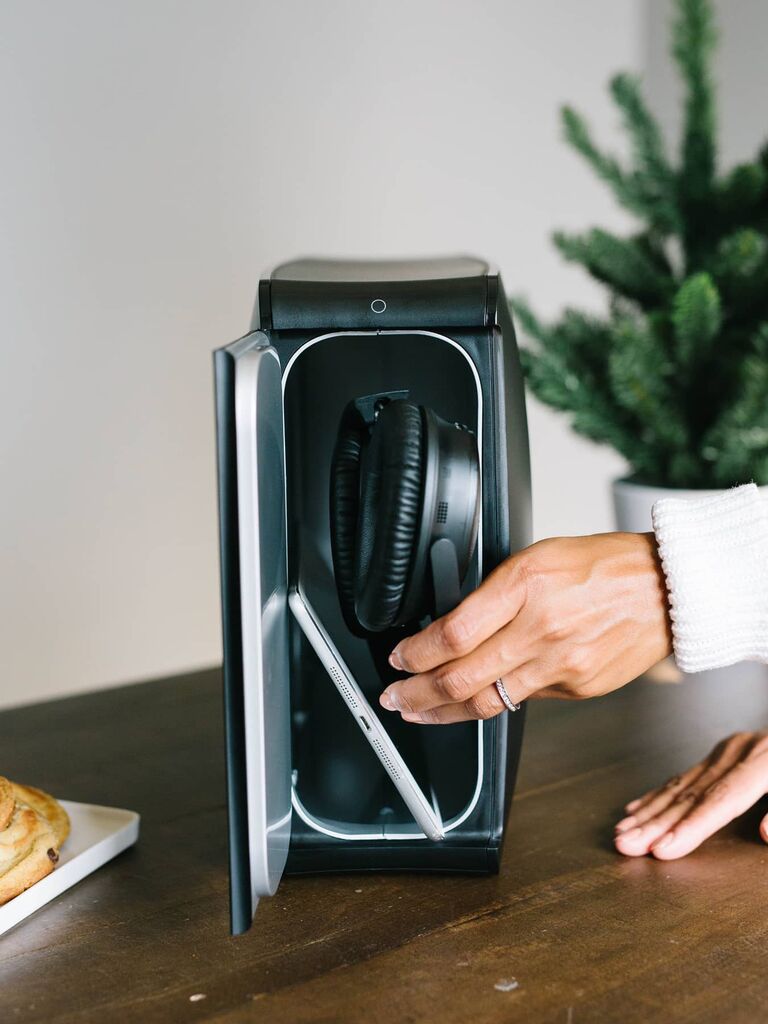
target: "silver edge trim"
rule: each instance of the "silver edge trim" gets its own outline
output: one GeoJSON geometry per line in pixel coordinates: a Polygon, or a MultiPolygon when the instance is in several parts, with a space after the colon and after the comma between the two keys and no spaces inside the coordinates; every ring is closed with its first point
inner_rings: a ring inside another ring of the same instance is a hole
{"type": "Polygon", "coordinates": [[[248,356],[268,353],[280,363],[275,349],[262,343],[266,337],[262,334],[249,345],[245,345],[236,357],[235,400],[237,487],[240,563],[241,628],[243,637],[252,637],[255,642],[243,644],[243,685],[247,806],[252,908],[256,906],[260,895],[275,891],[270,879],[267,838],[266,803],[256,784],[257,777],[266,778],[265,749],[258,730],[249,727],[249,722],[264,722],[264,696],[259,653],[262,643],[260,583],[257,570],[260,556],[256,546],[256,533],[251,527],[258,505],[258,476],[256,472],[255,389],[257,366],[248,356]]]}

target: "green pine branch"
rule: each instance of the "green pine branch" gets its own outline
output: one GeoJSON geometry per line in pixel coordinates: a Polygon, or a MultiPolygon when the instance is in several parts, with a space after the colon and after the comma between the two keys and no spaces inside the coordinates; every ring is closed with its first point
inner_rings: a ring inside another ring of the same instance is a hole
{"type": "Polygon", "coordinates": [[[709,274],[702,272],[687,279],[673,298],[672,315],[677,355],[682,367],[686,369],[708,357],[721,325],[722,313],[719,294],[709,274]]]}
{"type": "Polygon", "coordinates": [[[704,437],[701,450],[702,457],[711,467],[712,478],[717,486],[727,487],[756,478],[763,483],[766,478],[763,474],[768,467],[768,357],[768,325],[763,325],[755,340],[755,352],[744,360],[740,369],[738,390],[734,400],[724,411],[704,437]]]}
{"type": "Polygon", "coordinates": [[[653,449],[643,445],[629,417],[623,416],[605,392],[593,390],[580,375],[570,370],[566,356],[547,350],[535,352],[523,348],[521,358],[529,389],[544,404],[571,414],[572,426],[576,432],[596,442],[611,445],[633,464],[652,469],[653,449]]]}
{"type": "Polygon", "coordinates": [[[650,188],[643,175],[624,170],[616,158],[601,151],[594,142],[585,120],[571,107],[563,106],[561,113],[564,136],[569,145],[582,155],[596,173],[612,190],[619,203],[632,213],[649,221],[655,229],[664,232],[671,230],[669,213],[664,202],[659,202],[655,188],[650,188]]]}
{"type": "Polygon", "coordinates": [[[750,323],[768,317],[768,236],[751,228],[742,228],[730,235],[725,236],[719,243],[711,264],[711,273],[721,295],[724,306],[729,309],[732,324],[737,325],[745,324],[748,328],[750,323]]]}
{"type": "Polygon", "coordinates": [[[553,236],[554,243],[566,259],[583,265],[591,275],[620,294],[645,305],[653,305],[664,298],[670,287],[669,276],[664,274],[635,239],[621,239],[605,230],[594,229],[585,235],[572,235],[557,231],[553,236]]]}
{"type": "Polygon", "coordinates": [[[750,479],[768,484],[768,143],[755,159],[718,178],[712,61],[716,39],[710,0],[677,0],[671,48],[683,84],[684,114],[679,159],[671,159],[636,76],[617,74],[609,85],[629,140],[630,159],[621,161],[599,149],[584,118],[568,106],[561,112],[566,139],[609,187],[620,204],[640,222],[628,238],[598,228],[578,234],[556,233],[553,241],[565,258],[578,264],[609,291],[605,317],[567,308],[554,323],[543,322],[521,298],[510,303],[522,334],[533,344],[521,353],[530,390],[538,399],[567,414],[575,431],[624,455],[637,478],[658,485],[692,487],[723,486],[750,479]]]}
{"type": "Polygon", "coordinates": [[[610,89],[616,103],[623,115],[623,121],[631,142],[636,169],[633,176],[634,187],[648,209],[653,211],[653,221],[663,232],[673,232],[680,228],[680,218],[675,194],[676,186],[675,175],[667,157],[661,130],[643,98],[639,81],[636,77],[626,73],[615,75],[610,84],[610,89]]]}
{"type": "Polygon", "coordinates": [[[705,0],[677,0],[678,16],[674,24],[672,52],[680,72],[685,92],[682,149],[682,164],[678,178],[680,192],[683,197],[696,201],[706,200],[711,192],[715,172],[716,150],[716,118],[711,63],[716,41],[711,4],[705,0]]]}

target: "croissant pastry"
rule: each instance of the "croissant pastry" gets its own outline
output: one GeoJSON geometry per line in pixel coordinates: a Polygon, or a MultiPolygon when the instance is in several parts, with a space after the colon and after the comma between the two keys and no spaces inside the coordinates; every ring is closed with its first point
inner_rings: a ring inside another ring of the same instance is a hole
{"type": "Polygon", "coordinates": [[[38,789],[11,782],[0,775],[0,905],[4,904],[50,873],[59,859],[59,852],[69,833],[69,819],[61,805],[52,797],[38,789]]]}

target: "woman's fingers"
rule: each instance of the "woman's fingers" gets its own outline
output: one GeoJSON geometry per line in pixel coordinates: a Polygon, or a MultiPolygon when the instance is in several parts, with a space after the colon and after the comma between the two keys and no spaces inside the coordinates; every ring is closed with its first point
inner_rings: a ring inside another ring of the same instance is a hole
{"type": "Polygon", "coordinates": [[[468,654],[516,617],[525,599],[525,579],[520,560],[512,557],[496,570],[454,610],[433,622],[421,632],[400,642],[390,656],[390,662],[394,668],[411,673],[423,673],[468,654]]]}
{"type": "Polygon", "coordinates": [[[737,733],[719,742],[705,759],[695,764],[685,772],[668,780],[664,785],[650,790],[624,807],[628,815],[616,824],[616,831],[622,833],[642,823],[663,810],[682,793],[689,789],[695,782],[701,790],[713,782],[724,770],[737,762],[747,748],[750,734],[737,733]],[[704,777],[705,772],[711,773],[704,777]]]}
{"type": "Polygon", "coordinates": [[[686,784],[683,780],[692,773],[703,768],[708,759],[706,759],[695,765],[684,774],[672,777],[660,786],[655,787],[647,791],[624,806],[624,810],[629,814],[636,812],[659,794],[665,791],[678,789],[682,785],[686,784]]]}
{"type": "Polygon", "coordinates": [[[615,845],[620,852],[632,856],[640,856],[652,851],[659,840],[673,829],[704,797],[711,786],[716,785],[719,779],[730,770],[728,766],[722,766],[720,770],[708,769],[702,772],[693,783],[687,786],[664,805],[652,812],[648,812],[646,817],[638,816],[638,824],[615,835],[615,845]]]}
{"type": "MultiPolygon", "coordinates": [[[[524,698],[537,687],[528,672],[523,672],[521,666],[526,659],[525,640],[513,622],[482,644],[469,655],[449,662],[432,671],[418,674],[390,685],[380,696],[380,704],[388,710],[404,713],[422,712],[450,703],[463,704],[500,677],[509,678],[514,690],[508,692],[515,703],[524,698]]],[[[542,686],[547,680],[537,680],[542,686]]]]}
{"type": "MultiPolygon", "coordinates": [[[[717,746],[707,759],[644,798],[631,815],[618,824],[615,843],[620,852],[632,856],[640,856],[648,853],[672,849],[670,837],[688,831],[689,820],[697,821],[700,809],[720,800],[723,793],[732,787],[725,782],[740,775],[746,763],[743,759],[750,748],[750,737],[745,734],[737,734],[717,746]]],[[[690,849],[694,848],[715,830],[748,807],[748,803],[740,810],[735,810],[720,823],[697,833],[698,837],[690,849]]],[[[672,856],[683,856],[673,849],[672,856]]]]}
{"type": "Polygon", "coordinates": [[[709,788],[701,799],[687,814],[652,845],[651,851],[658,859],[667,860],[682,857],[698,847],[704,840],[747,810],[764,794],[766,789],[765,766],[754,762],[743,761],[739,763],[709,788]]]}
{"type": "Polygon", "coordinates": [[[645,794],[637,803],[632,813],[621,820],[615,826],[617,833],[623,833],[640,825],[665,809],[693,784],[706,769],[707,762],[700,762],[681,775],[674,777],[662,786],[645,794]]]}
{"type": "MultiPolygon", "coordinates": [[[[484,687],[472,697],[462,702],[446,704],[419,712],[403,712],[401,716],[404,720],[420,724],[447,724],[464,721],[486,719],[490,718],[508,709],[501,698],[495,683],[484,687]]],[[[521,675],[513,673],[500,678],[513,704],[529,698],[570,698],[556,685],[542,688],[531,692],[527,691],[525,683],[521,682],[521,675]]]]}
{"type": "Polygon", "coordinates": [[[699,798],[692,791],[686,791],[651,819],[642,824],[616,835],[614,840],[617,850],[628,856],[642,856],[648,854],[656,842],[660,839],[689,812],[699,798]]]}
{"type": "Polygon", "coordinates": [[[490,685],[481,690],[467,701],[460,703],[450,703],[418,713],[403,713],[401,717],[407,721],[422,724],[449,724],[464,721],[486,719],[491,718],[507,709],[495,685],[490,685]]]}

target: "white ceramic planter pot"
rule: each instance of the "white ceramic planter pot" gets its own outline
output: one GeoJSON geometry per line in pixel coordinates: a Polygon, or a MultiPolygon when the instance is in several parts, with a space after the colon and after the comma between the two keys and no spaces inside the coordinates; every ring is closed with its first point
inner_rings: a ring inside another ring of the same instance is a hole
{"type": "MultiPolygon", "coordinates": [[[[652,530],[652,519],[651,512],[653,504],[662,497],[695,498],[723,493],[716,489],[682,489],[658,487],[637,484],[625,479],[613,481],[612,487],[616,527],[621,532],[648,532],[652,530]]],[[[719,683],[726,685],[730,682],[759,681],[763,684],[768,678],[768,667],[754,662],[746,662],[700,674],[705,677],[716,677],[719,683]]],[[[669,682],[681,677],[679,671],[670,657],[647,674],[651,679],[661,682],[669,682]]],[[[760,490],[764,500],[768,501],[768,486],[762,486],[760,490]]]]}
{"type": "MultiPolygon", "coordinates": [[[[616,527],[621,532],[648,532],[652,530],[651,510],[654,503],[662,497],[695,498],[722,493],[718,490],[697,489],[693,490],[649,486],[635,483],[625,479],[620,479],[613,482],[613,497],[616,527]]],[[[761,489],[768,491],[768,487],[761,489]]]]}
{"type": "MultiPolygon", "coordinates": [[[[698,498],[723,493],[722,489],[684,489],[649,486],[635,483],[626,479],[614,480],[612,487],[616,529],[623,532],[647,532],[652,530],[651,510],[654,503],[662,497],[688,498],[698,498]]],[[[758,488],[764,500],[768,502],[768,485],[758,488]]]]}

